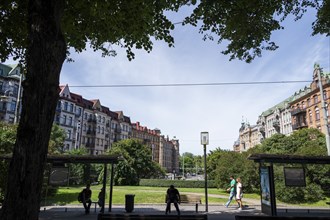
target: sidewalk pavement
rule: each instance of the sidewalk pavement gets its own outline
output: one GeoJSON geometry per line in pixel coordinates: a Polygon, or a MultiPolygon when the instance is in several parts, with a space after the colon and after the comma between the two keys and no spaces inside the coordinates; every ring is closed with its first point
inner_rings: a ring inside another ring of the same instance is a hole
{"type": "MultiPolygon", "coordinates": [[[[94,206],[91,207],[90,214],[86,215],[82,206],[83,205],[77,205],[73,206],[53,206],[41,207],[39,216],[39,220],[96,220],[100,209],[98,206],[94,212],[94,206]]],[[[242,210],[238,210],[237,205],[233,204],[228,208],[222,205],[209,204],[208,208],[208,212],[205,212],[205,205],[198,205],[198,214],[208,214],[208,220],[235,220],[235,215],[251,215],[255,216],[264,215],[261,211],[260,205],[250,205],[242,210]]],[[[165,204],[151,204],[147,205],[135,204],[134,209],[132,213],[127,213],[125,209],[125,205],[112,205],[112,214],[138,214],[161,215],[165,214],[165,204]]],[[[311,209],[292,207],[278,207],[277,212],[279,216],[307,216],[311,217],[316,216],[325,216],[330,218],[330,208],[317,208],[311,209]]],[[[195,209],[195,205],[181,204],[180,209],[182,215],[196,214],[195,209]]],[[[177,214],[173,206],[170,215],[177,215],[177,214]]],[[[104,213],[109,213],[107,207],[104,213]]]]}
{"type": "MultiPolygon", "coordinates": [[[[50,207],[42,207],[39,216],[39,220],[92,220],[96,219],[99,212],[100,208],[97,208],[95,213],[93,205],[91,208],[90,214],[86,215],[82,206],[52,206],[50,207]]],[[[205,211],[205,205],[199,205],[198,210],[199,210],[198,214],[207,214],[208,216],[208,220],[214,220],[218,219],[227,220],[235,220],[235,215],[263,215],[260,210],[260,206],[250,206],[240,211],[236,205],[227,208],[221,205],[209,205],[207,213],[205,211]]],[[[150,214],[161,215],[165,214],[165,205],[154,205],[135,205],[133,212],[131,214],[150,214]]],[[[181,215],[196,214],[194,205],[180,205],[181,215]]],[[[111,213],[118,214],[129,214],[125,210],[125,205],[113,205],[111,213]]],[[[173,206],[170,215],[177,215],[177,214],[173,206]]],[[[105,209],[107,214],[108,209],[105,209]]]]}

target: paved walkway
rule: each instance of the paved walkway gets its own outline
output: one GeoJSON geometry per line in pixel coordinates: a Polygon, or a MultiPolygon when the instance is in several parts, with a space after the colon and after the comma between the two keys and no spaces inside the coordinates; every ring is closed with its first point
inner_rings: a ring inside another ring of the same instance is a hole
{"type": "MultiPolygon", "coordinates": [[[[100,208],[97,208],[97,212],[94,212],[94,207],[91,207],[91,211],[89,215],[84,215],[84,210],[82,206],[54,206],[45,208],[43,206],[39,215],[39,220],[79,220],[77,219],[85,220],[89,220],[96,219],[100,208]]],[[[247,207],[241,211],[237,210],[237,206],[230,206],[228,209],[223,206],[215,205],[209,205],[207,213],[205,211],[205,206],[200,204],[198,213],[202,214],[206,213],[209,220],[221,219],[226,220],[234,220],[236,215],[240,214],[247,215],[263,215],[260,210],[260,206],[247,207]]],[[[163,205],[135,205],[134,209],[132,214],[157,214],[161,215],[164,214],[165,204],[163,205]]],[[[189,205],[180,205],[181,214],[183,215],[196,214],[195,210],[195,206],[189,205]]],[[[124,205],[114,205],[112,208],[112,213],[119,214],[127,214],[124,205]]],[[[177,214],[173,206],[171,215],[175,215],[177,214]]]]}

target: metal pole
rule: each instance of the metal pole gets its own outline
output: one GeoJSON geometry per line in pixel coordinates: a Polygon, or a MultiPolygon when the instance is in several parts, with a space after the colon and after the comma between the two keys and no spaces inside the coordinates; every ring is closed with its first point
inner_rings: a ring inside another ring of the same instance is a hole
{"type": "Polygon", "coordinates": [[[324,125],[326,140],[326,144],[327,148],[328,156],[330,156],[330,140],[329,131],[328,122],[327,111],[324,98],[323,89],[321,78],[320,67],[318,66],[316,66],[314,71],[317,71],[318,78],[320,91],[321,101],[321,106],[323,114],[324,125]]]}
{"type": "Polygon", "coordinates": [[[14,118],[14,123],[15,125],[18,121],[19,115],[19,107],[21,96],[21,88],[22,78],[22,74],[20,74],[20,78],[19,82],[18,93],[16,103],[14,118]]]}
{"type": "Polygon", "coordinates": [[[104,213],[105,205],[106,189],[107,173],[107,165],[105,162],[104,166],[103,181],[103,185],[102,189],[103,188],[101,193],[103,194],[102,197],[102,213],[104,213]]]}
{"type": "Polygon", "coordinates": [[[206,144],[204,144],[204,172],[205,188],[205,211],[208,212],[208,198],[207,183],[207,171],[206,156],[206,144]]]}
{"type": "Polygon", "coordinates": [[[184,155],[182,156],[183,160],[183,168],[182,166],[183,173],[183,177],[185,177],[184,164],[184,155]]]}
{"type": "Polygon", "coordinates": [[[115,164],[111,163],[111,172],[110,187],[110,193],[109,198],[110,196],[109,201],[109,210],[107,211],[111,212],[112,210],[112,202],[113,190],[113,186],[114,170],[114,165],[115,164]]]}

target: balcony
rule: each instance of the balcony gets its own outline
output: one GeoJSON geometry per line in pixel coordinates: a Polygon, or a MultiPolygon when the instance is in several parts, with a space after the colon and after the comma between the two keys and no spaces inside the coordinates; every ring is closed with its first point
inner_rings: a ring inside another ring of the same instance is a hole
{"type": "Polygon", "coordinates": [[[94,148],[95,147],[95,143],[86,143],[86,148],[94,148]]]}
{"type": "Polygon", "coordinates": [[[90,118],[88,118],[87,122],[90,123],[96,123],[96,119],[90,118]]]}
{"type": "Polygon", "coordinates": [[[307,123],[295,123],[297,124],[292,124],[292,129],[295,130],[302,129],[303,128],[307,128],[308,127],[307,123]]]}
{"type": "Polygon", "coordinates": [[[97,131],[88,129],[86,133],[90,135],[95,135],[97,133],[95,132],[97,131]]]}
{"type": "Polygon", "coordinates": [[[300,114],[305,114],[306,113],[306,109],[296,108],[298,109],[293,109],[291,110],[291,114],[292,116],[300,114]]]}
{"type": "Polygon", "coordinates": [[[121,133],[121,128],[120,127],[116,127],[115,130],[116,133],[121,133]]]}
{"type": "Polygon", "coordinates": [[[273,127],[275,128],[279,128],[280,126],[280,121],[279,120],[275,120],[273,123],[273,127]]]}

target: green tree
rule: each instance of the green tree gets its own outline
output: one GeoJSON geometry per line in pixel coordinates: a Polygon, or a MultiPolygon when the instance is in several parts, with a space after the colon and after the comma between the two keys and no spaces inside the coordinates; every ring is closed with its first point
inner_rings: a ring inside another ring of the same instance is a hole
{"type": "Polygon", "coordinates": [[[0,217],[4,220],[29,219],[38,219],[40,195],[45,161],[58,95],[59,77],[63,62],[68,57],[70,47],[79,52],[83,51],[88,44],[94,49],[102,51],[103,55],[115,55],[111,45],[118,45],[125,48],[129,59],[134,58],[133,48],[143,49],[149,52],[152,50],[152,39],[165,41],[170,46],[175,45],[171,32],[175,25],[166,17],[167,11],[178,11],[181,6],[193,4],[196,8],[191,16],[183,23],[195,25],[202,20],[201,33],[206,32],[205,39],[212,33],[218,37],[218,42],[228,40],[229,44],[223,53],[249,62],[256,56],[261,56],[261,50],[274,50],[277,46],[270,40],[271,32],[281,28],[280,24],[288,14],[292,14],[299,18],[308,8],[314,8],[318,11],[317,18],[313,26],[315,34],[324,34],[329,35],[329,0],[320,1],[316,0],[286,0],[222,1],[168,0],[146,1],[142,0],[130,1],[93,1],[54,0],[44,1],[39,0],[19,1],[0,1],[0,58],[2,62],[11,57],[21,59],[26,71],[26,78],[23,84],[22,110],[12,159],[10,165],[11,175],[8,176],[8,189],[0,217]],[[15,207],[20,207],[20,212],[15,211],[15,207]]]}
{"type": "MultiPolygon", "coordinates": [[[[308,164],[304,166],[306,175],[306,187],[286,187],[284,179],[283,169],[283,165],[275,165],[274,168],[275,181],[277,196],[281,201],[293,203],[310,202],[316,202],[322,199],[325,195],[329,194],[330,186],[330,165],[310,165],[308,164]]],[[[307,155],[314,156],[326,156],[327,152],[324,135],[318,129],[310,128],[294,131],[293,134],[289,136],[279,135],[273,135],[272,137],[268,138],[260,145],[254,149],[250,149],[249,153],[254,153],[258,152],[274,154],[291,154],[307,156],[307,155]]],[[[290,163],[285,166],[292,166],[290,163]]]]}
{"type": "Polygon", "coordinates": [[[150,148],[145,145],[143,145],[141,141],[134,139],[129,139],[127,140],[123,140],[119,142],[115,143],[109,152],[111,154],[119,154],[123,156],[123,160],[118,163],[115,170],[114,181],[116,185],[138,185],[141,178],[147,179],[148,178],[158,178],[165,175],[164,169],[163,171],[158,164],[151,160],[152,156],[150,148]]]}
{"type": "MultiPolygon", "coordinates": [[[[16,138],[16,131],[17,127],[16,125],[8,124],[1,122],[0,123],[0,155],[4,155],[7,154],[12,153],[13,148],[16,138]]],[[[0,160],[0,177],[1,175],[0,182],[0,203],[4,198],[4,194],[7,181],[7,177],[8,173],[7,174],[8,166],[8,162],[3,160],[0,160]]]]}
{"type": "Polygon", "coordinates": [[[228,188],[229,181],[229,177],[233,174],[234,178],[240,177],[242,180],[245,192],[251,192],[256,191],[259,187],[259,183],[256,166],[253,162],[246,159],[248,155],[245,153],[239,153],[225,150],[221,150],[220,148],[210,153],[208,163],[208,167],[210,170],[211,176],[215,181],[218,187],[224,189],[228,188]]]}
{"type": "MultiPolygon", "coordinates": [[[[13,151],[13,147],[15,143],[16,139],[17,129],[17,125],[0,122],[0,155],[11,154],[13,151]]],[[[51,137],[49,141],[49,153],[51,154],[55,154],[61,152],[58,150],[62,149],[63,143],[66,135],[65,134],[64,130],[59,127],[58,125],[54,124],[53,125],[51,135],[51,137]]],[[[5,189],[7,181],[8,162],[6,161],[0,161],[0,173],[2,177],[0,180],[0,201],[3,200],[4,196],[5,189]]]]}
{"type": "Polygon", "coordinates": [[[63,150],[64,142],[66,137],[66,133],[65,132],[59,125],[55,124],[53,124],[50,137],[48,150],[48,154],[60,154],[64,152],[63,150]]]}

